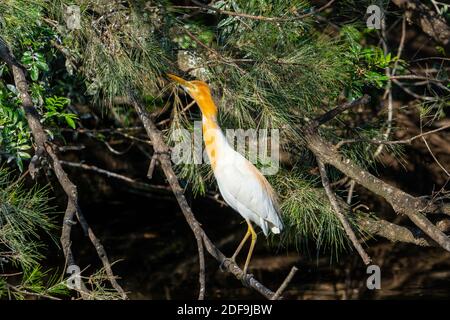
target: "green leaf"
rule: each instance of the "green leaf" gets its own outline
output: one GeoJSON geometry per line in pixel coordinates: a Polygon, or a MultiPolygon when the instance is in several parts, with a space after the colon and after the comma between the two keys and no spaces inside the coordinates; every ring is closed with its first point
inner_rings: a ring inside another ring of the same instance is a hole
{"type": "Polygon", "coordinates": [[[30,154],[26,152],[22,151],[19,151],[17,154],[23,159],[27,159],[31,158],[30,154]]]}
{"type": "Polygon", "coordinates": [[[69,126],[73,129],[77,128],[76,127],[75,121],[69,116],[66,115],[65,118],[66,121],[69,126]]]}
{"type": "Polygon", "coordinates": [[[33,60],[33,58],[31,52],[28,51],[24,53],[22,59],[21,58],[21,63],[25,65],[29,65],[32,64],[33,60]]]}
{"type": "Polygon", "coordinates": [[[46,62],[45,61],[41,61],[39,60],[35,62],[36,67],[43,71],[49,71],[49,68],[46,62]]]}
{"type": "Polygon", "coordinates": [[[32,65],[31,69],[30,70],[30,74],[31,78],[33,81],[37,81],[39,76],[39,70],[36,65],[32,65]]]}
{"type": "Polygon", "coordinates": [[[22,171],[23,173],[23,163],[21,158],[19,157],[16,158],[16,163],[21,173],[22,171]]]}

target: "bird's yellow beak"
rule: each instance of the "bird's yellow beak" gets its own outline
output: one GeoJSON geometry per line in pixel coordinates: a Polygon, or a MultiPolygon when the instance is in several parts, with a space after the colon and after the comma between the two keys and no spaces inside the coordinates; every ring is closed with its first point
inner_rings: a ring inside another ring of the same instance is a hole
{"type": "Polygon", "coordinates": [[[167,74],[167,75],[170,79],[186,88],[190,88],[192,85],[187,81],[183,79],[182,78],[172,74],[167,74]]]}

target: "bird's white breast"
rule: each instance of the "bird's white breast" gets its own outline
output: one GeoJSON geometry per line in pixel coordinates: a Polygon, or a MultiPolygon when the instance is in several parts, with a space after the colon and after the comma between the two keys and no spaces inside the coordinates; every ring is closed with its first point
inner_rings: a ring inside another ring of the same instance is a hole
{"type": "Polygon", "coordinates": [[[266,180],[250,162],[232,148],[228,143],[220,128],[214,127],[204,130],[204,136],[207,154],[210,160],[219,189],[224,199],[232,208],[240,213],[244,218],[254,222],[262,228],[264,234],[268,235],[268,229],[275,233],[279,233],[282,228],[281,220],[278,215],[276,200],[272,189],[266,180]]]}

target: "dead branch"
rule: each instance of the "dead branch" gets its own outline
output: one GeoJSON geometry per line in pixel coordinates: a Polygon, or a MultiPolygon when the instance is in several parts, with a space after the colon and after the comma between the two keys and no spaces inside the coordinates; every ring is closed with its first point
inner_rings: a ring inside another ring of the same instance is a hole
{"type": "Polygon", "coordinates": [[[192,0],[193,3],[197,5],[197,7],[193,6],[186,7],[184,8],[200,9],[209,12],[211,11],[217,13],[215,14],[220,14],[239,17],[255,20],[269,22],[273,23],[293,21],[303,19],[318,13],[326,9],[332,5],[336,0],[331,0],[323,6],[316,10],[312,12],[300,15],[293,17],[269,17],[258,15],[254,15],[232,11],[224,10],[208,5],[207,5],[195,0],[192,0]]]}
{"type": "Polygon", "coordinates": [[[428,131],[414,136],[410,138],[400,140],[388,141],[376,139],[363,139],[359,138],[355,139],[348,139],[342,140],[335,145],[334,147],[337,151],[339,149],[344,145],[350,143],[361,142],[365,142],[375,144],[393,145],[402,144],[412,144],[413,141],[419,138],[422,138],[428,135],[433,134],[446,129],[450,128],[450,124],[448,124],[433,130],[428,131]]]}
{"type": "Polygon", "coordinates": [[[336,107],[313,120],[309,126],[309,130],[314,130],[321,125],[333,119],[340,114],[349,109],[355,108],[358,106],[365,105],[369,103],[370,101],[370,96],[368,95],[364,95],[364,96],[351,102],[345,103],[336,107]]]}
{"type": "Polygon", "coordinates": [[[446,175],[450,177],[450,174],[445,168],[438,160],[432,151],[429,145],[424,136],[422,136],[421,139],[422,139],[430,154],[434,160],[438,165],[445,173],[446,175]]]}
{"type": "MultiPolygon", "coordinates": [[[[55,145],[49,143],[47,135],[40,121],[40,116],[35,108],[30,95],[28,91],[29,89],[24,70],[13,63],[14,59],[10,50],[3,41],[3,44],[7,49],[0,50],[0,58],[9,64],[12,69],[15,84],[20,94],[23,109],[29,126],[35,141],[35,155],[30,163],[30,175],[34,178],[38,170],[38,166],[41,159],[48,155],[53,170],[60,184],[68,198],[67,208],[64,217],[61,238],[61,242],[66,260],[69,265],[74,264],[74,258],[71,249],[71,240],[70,238],[71,228],[74,223],[73,218],[76,215],[84,231],[89,237],[95,248],[102,262],[112,286],[120,293],[123,299],[127,298],[126,294],[117,282],[113,273],[105,251],[103,247],[87,223],[78,205],[78,197],[77,188],[72,182],[62,167],[61,163],[56,153],[57,149],[55,145]]],[[[80,292],[83,299],[89,299],[89,292],[83,282],[80,292]]]]}
{"type": "Polygon", "coordinates": [[[206,292],[205,267],[205,261],[203,243],[200,237],[197,240],[198,253],[199,261],[199,282],[200,286],[199,291],[198,300],[204,300],[204,299],[206,292]]]}
{"type": "Polygon", "coordinates": [[[170,191],[169,187],[161,185],[153,185],[137,181],[127,176],[123,175],[103,169],[95,166],[82,163],[73,162],[60,160],[61,164],[66,166],[83,169],[83,170],[92,171],[105,176],[111,178],[117,179],[125,182],[131,185],[137,189],[148,191],[170,191]]]}
{"type": "Polygon", "coordinates": [[[447,25],[445,18],[439,15],[424,4],[418,0],[393,0],[393,3],[405,11],[405,15],[408,20],[419,26],[422,30],[436,41],[444,45],[448,44],[450,40],[450,26],[447,25]]]}
{"type": "Polygon", "coordinates": [[[371,259],[368,255],[363,248],[361,244],[358,240],[347,219],[341,211],[341,209],[331,188],[329,182],[328,176],[324,165],[321,160],[317,157],[317,161],[322,181],[322,185],[323,185],[326,193],[333,209],[338,218],[343,226],[344,230],[362,259],[365,264],[368,265],[371,263],[371,259]]]}
{"type": "Polygon", "coordinates": [[[278,300],[288,285],[291,281],[294,276],[298,270],[298,268],[294,266],[293,266],[290,271],[288,275],[280,286],[274,294],[271,299],[272,300],[278,300]]]}
{"type": "Polygon", "coordinates": [[[375,219],[366,214],[359,212],[356,216],[358,226],[370,234],[382,237],[392,242],[397,242],[408,243],[423,247],[438,246],[434,241],[427,236],[419,229],[414,230],[413,228],[409,228],[392,223],[382,219],[375,219]]]}
{"type": "Polygon", "coordinates": [[[310,127],[305,130],[305,140],[309,149],[324,163],[333,166],[372,192],[384,198],[393,208],[397,213],[407,215],[415,225],[447,251],[450,251],[450,239],[432,223],[428,220],[424,214],[427,210],[431,212],[439,209],[432,204],[423,200],[422,198],[417,198],[379,179],[370,173],[336,151],[330,143],[323,140],[314,129],[312,131],[310,127]]]}

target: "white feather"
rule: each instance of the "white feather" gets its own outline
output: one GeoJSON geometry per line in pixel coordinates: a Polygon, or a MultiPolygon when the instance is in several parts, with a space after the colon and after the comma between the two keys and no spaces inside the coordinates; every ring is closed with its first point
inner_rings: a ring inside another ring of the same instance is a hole
{"type": "MultiPolygon", "coordinates": [[[[213,133],[215,140],[215,159],[210,159],[214,164],[214,174],[221,194],[226,202],[235,210],[241,214],[244,218],[249,220],[260,226],[267,237],[269,229],[276,234],[280,233],[284,226],[280,218],[276,196],[268,182],[260,172],[246,159],[229,145],[220,129],[217,128],[213,133]]],[[[208,135],[212,134],[209,131],[208,135]]]]}

